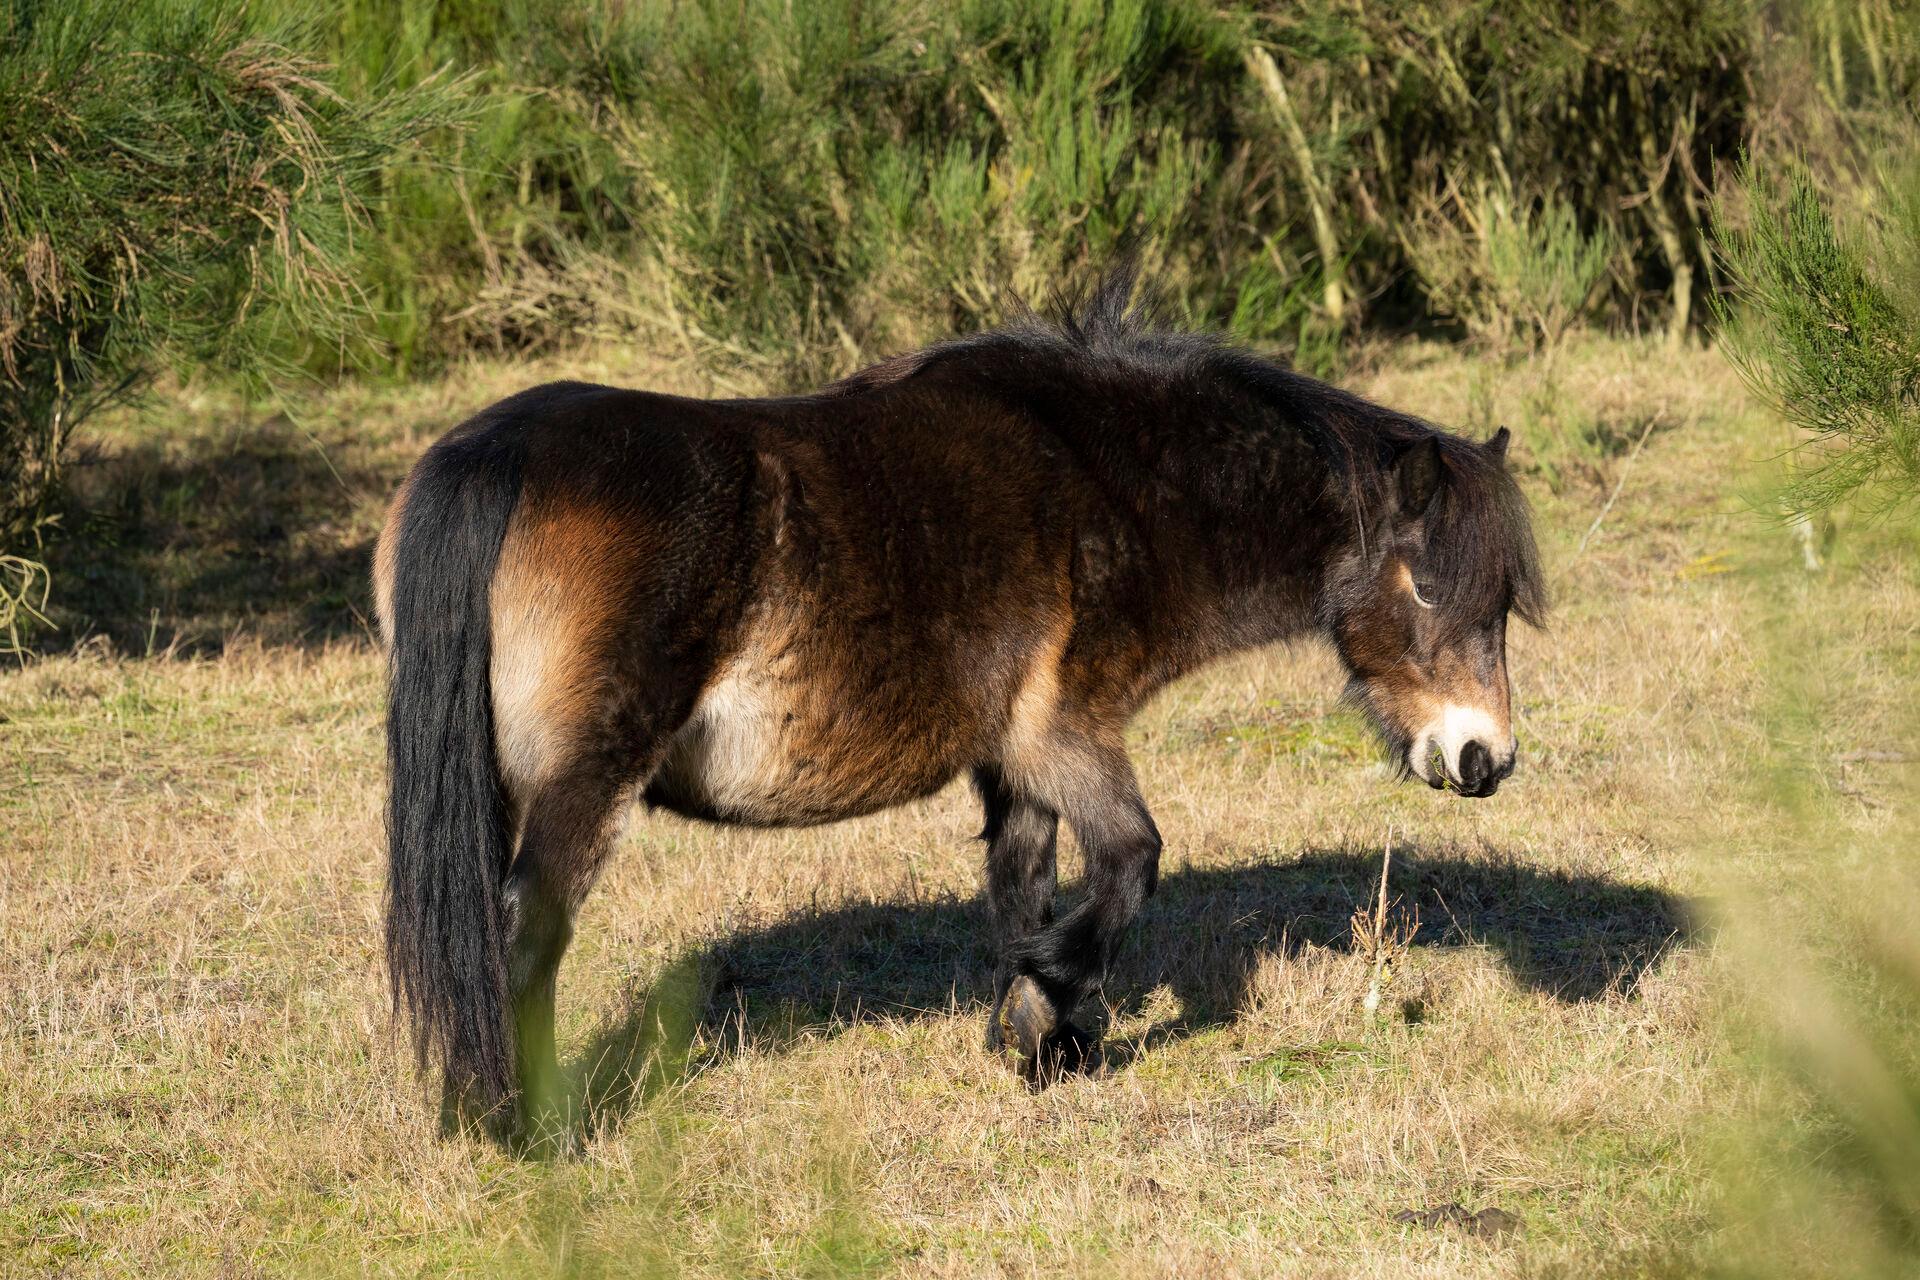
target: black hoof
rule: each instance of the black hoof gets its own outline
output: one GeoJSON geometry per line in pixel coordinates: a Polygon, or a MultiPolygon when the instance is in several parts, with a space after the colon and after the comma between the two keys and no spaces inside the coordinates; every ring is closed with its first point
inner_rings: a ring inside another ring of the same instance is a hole
{"type": "Polygon", "coordinates": [[[1077,1026],[1061,1019],[1054,1005],[1034,980],[1024,976],[1014,979],[995,1014],[989,1032],[989,1046],[1002,1053],[1013,1070],[1036,1088],[1044,1087],[1065,1076],[1085,1072],[1095,1060],[1095,1042],[1089,1034],[1077,1026]]]}
{"type": "Polygon", "coordinates": [[[1043,1040],[1055,1030],[1060,1020],[1053,1004],[1035,980],[1020,975],[1012,980],[994,1013],[990,1029],[989,1042],[994,1047],[1030,1057],[1043,1040]]]}

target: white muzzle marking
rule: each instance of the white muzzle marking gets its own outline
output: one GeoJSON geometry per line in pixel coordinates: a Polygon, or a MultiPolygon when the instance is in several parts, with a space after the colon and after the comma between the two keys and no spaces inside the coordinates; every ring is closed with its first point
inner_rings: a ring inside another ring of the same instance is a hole
{"type": "Polygon", "coordinates": [[[1409,761],[1412,770],[1422,781],[1432,784],[1443,780],[1433,777],[1431,761],[1436,744],[1440,748],[1447,777],[1459,777],[1461,754],[1466,744],[1477,739],[1487,745],[1497,767],[1511,759],[1517,749],[1517,742],[1509,731],[1504,734],[1494,717],[1482,708],[1449,703],[1443,706],[1438,715],[1414,735],[1409,761]],[[1494,744],[1505,741],[1505,753],[1499,753],[1494,744]]]}

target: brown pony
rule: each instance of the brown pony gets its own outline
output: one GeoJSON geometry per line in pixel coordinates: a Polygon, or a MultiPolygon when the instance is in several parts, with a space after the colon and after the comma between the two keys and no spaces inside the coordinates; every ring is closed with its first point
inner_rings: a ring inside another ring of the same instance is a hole
{"type": "Polygon", "coordinates": [[[1504,644],[1508,614],[1537,620],[1545,602],[1523,498],[1504,469],[1506,432],[1475,444],[1205,337],[1156,331],[1129,304],[1131,281],[1121,274],[1055,324],[1032,321],[890,360],[812,395],[710,402],[567,382],[531,389],[486,409],[429,448],[396,497],[375,560],[376,600],[390,663],[388,952],[397,1005],[411,1020],[422,1068],[438,1062],[455,1115],[489,1114],[509,1134],[553,1122],[555,978],[578,912],[634,799],[702,819],[765,826],[825,823],[908,802],[968,772],[984,804],[988,896],[1000,943],[989,1041],[1036,1081],[1080,1066],[1093,1046],[1069,1018],[1155,885],[1161,842],[1123,745],[1127,721],[1158,687],[1225,653],[1316,631],[1331,640],[1402,770],[1467,796],[1489,796],[1515,766],[1504,644]],[[1056,828],[1064,819],[1085,854],[1077,898],[1056,911],[1056,828]]]}

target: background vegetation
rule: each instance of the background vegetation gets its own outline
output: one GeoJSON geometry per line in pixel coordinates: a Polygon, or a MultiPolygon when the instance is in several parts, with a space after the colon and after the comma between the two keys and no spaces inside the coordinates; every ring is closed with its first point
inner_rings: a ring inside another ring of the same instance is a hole
{"type": "MultiPolygon", "coordinates": [[[[427,372],[474,353],[527,354],[614,333],[788,381],[842,372],[879,354],[1001,319],[1012,298],[1042,299],[1129,251],[1151,268],[1180,314],[1326,367],[1356,334],[1437,325],[1503,354],[1550,352],[1579,323],[1685,336],[1723,281],[1712,213],[1743,150],[1763,181],[1803,154],[1841,220],[1874,212],[1873,163],[1912,145],[1920,21],[1892,0],[1446,1],[1405,6],[1331,0],[1212,7],[1189,0],[907,0],[653,0],[354,0],[326,7],[289,0],[127,0],[85,7],[7,0],[0,27],[0,550],[27,550],[71,427],[89,406],[168,361],[197,369],[427,372]]],[[[1576,439],[1593,425],[1540,414],[1545,434],[1576,439]]],[[[1743,226],[1739,200],[1720,225],[1743,226]]]]}
{"type": "Polygon", "coordinates": [[[1709,211],[1725,167],[1743,149],[1775,157],[1818,142],[1825,180],[1851,183],[1861,159],[1905,131],[1920,64],[1915,22],[1887,0],[1569,4],[1551,0],[1471,0],[1375,7],[1351,0],[1214,8],[1180,0],[963,0],[958,4],[695,0],[635,5],[425,4],[348,6],[328,52],[358,84],[425,75],[445,64],[473,71],[484,120],[441,150],[451,167],[395,169],[379,280],[393,360],[414,369],[485,343],[513,350],[564,341],[585,326],[663,323],[682,340],[813,372],[1000,317],[1008,296],[1039,297],[1132,247],[1150,262],[1192,319],[1325,357],[1327,343],[1364,326],[1453,321],[1480,335],[1530,311],[1551,328],[1581,317],[1684,334],[1716,280],[1709,211]]]}

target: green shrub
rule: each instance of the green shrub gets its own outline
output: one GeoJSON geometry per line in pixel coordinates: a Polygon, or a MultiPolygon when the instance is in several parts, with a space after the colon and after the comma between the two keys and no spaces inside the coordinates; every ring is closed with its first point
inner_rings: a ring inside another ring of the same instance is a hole
{"type": "Polygon", "coordinates": [[[1575,209],[1558,199],[1519,202],[1483,188],[1472,201],[1460,200],[1452,212],[1437,208],[1407,232],[1407,253],[1434,308],[1463,322],[1469,333],[1497,351],[1557,349],[1569,329],[1593,307],[1606,280],[1614,251],[1605,223],[1592,233],[1582,232],[1575,209]]]}
{"type": "Polygon", "coordinates": [[[627,158],[644,179],[641,224],[680,309],[702,333],[764,353],[814,352],[828,366],[999,318],[1011,294],[1043,297],[1130,248],[1162,268],[1181,306],[1220,311],[1222,264],[1194,260],[1231,191],[1213,139],[1235,128],[1234,32],[1185,0],[1061,0],[1035,5],[973,0],[954,6],[882,6],[827,0],[797,10],[780,3],[689,0],[659,27],[637,99],[627,158]]]}
{"type": "Polygon", "coordinates": [[[1880,506],[1911,505],[1920,494],[1920,149],[1909,148],[1905,166],[1882,173],[1877,199],[1859,226],[1842,226],[1802,165],[1782,164],[1777,174],[1750,160],[1738,172],[1744,220],[1722,205],[1718,235],[1739,302],[1721,304],[1722,346],[1749,385],[1787,420],[1811,433],[1812,445],[1797,454],[1797,464],[1780,497],[1789,514],[1805,515],[1852,500],[1880,506]]]}
{"type": "Polygon", "coordinates": [[[608,293],[607,261],[631,259],[638,247],[634,213],[641,181],[620,152],[619,139],[632,125],[632,101],[657,6],[550,0],[342,0],[315,38],[350,97],[459,74],[464,117],[458,129],[437,134],[426,148],[439,163],[424,165],[409,151],[381,170],[372,207],[375,233],[363,247],[360,276],[374,308],[375,334],[393,373],[429,370],[470,352],[526,352],[552,347],[590,329],[608,293]]]}
{"type": "MultiPolygon", "coordinates": [[[[1715,156],[1736,150],[1747,124],[1759,23],[1751,0],[1562,5],[1544,0],[1457,0],[1409,9],[1315,0],[1281,9],[1180,0],[906,0],[900,5],[742,0],[564,4],[557,0],[347,0],[325,46],[357,86],[449,67],[471,74],[478,117],[441,172],[389,169],[368,281],[397,370],[423,369],[473,349],[536,350],[593,330],[644,328],[709,351],[816,373],[999,317],[1009,294],[1040,298],[1131,249],[1167,284],[1178,312],[1264,343],[1317,351],[1374,317],[1419,318],[1449,304],[1428,295],[1410,253],[1450,190],[1553,191],[1583,230],[1616,250],[1621,287],[1607,297],[1638,312],[1664,296],[1677,334],[1706,282],[1705,203],[1715,156]]],[[[1454,212],[1453,234],[1480,237],[1454,212]]]]}
{"type": "Polygon", "coordinates": [[[25,551],[43,519],[67,438],[92,409],[135,386],[163,362],[218,366],[252,377],[316,351],[342,354],[357,342],[348,320],[365,309],[352,251],[361,191],[403,143],[448,113],[431,89],[344,98],[303,48],[312,30],[294,17],[265,18],[240,0],[157,0],[101,6],[10,0],[0,10],[0,550],[25,551]]]}
{"type": "MultiPolygon", "coordinates": [[[[1468,242],[1484,239],[1473,220],[1482,192],[1499,192],[1517,208],[1526,193],[1552,193],[1575,212],[1581,227],[1618,248],[1626,288],[1614,296],[1629,308],[1657,298],[1675,335],[1691,325],[1693,297],[1705,288],[1705,197],[1714,179],[1714,157],[1736,149],[1748,125],[1754,48],[1767,32],[1751,0],[1630,0],[1623,4],[1561,3],[1557,0],[1465,0],[1418,6],[1359,6],[1320,0],[1250,19],[1253,31],[1273,48],[1332,225],[1319,255],[1348,263],[1350,293],[1391,314],[1420,320],[1437,308],[1408,250],[1436,233],[1436,219],[1468,242]]],[[[1276,214],[1290,214],[1296,243],[1317,220],[1311,184],[1293,175],[1298,163],[1282,165],[1272,200],[1276,214]]],[[[1302,149],[1275,138],[1271,153],[1282,157],[1302,149]]]]}
{"type": "Polygon", "coordinates": [[[1170,283],[1178,310],[1256,340],[1294,346],[1362,324],[1370,307],[1431,312],[1463,303],[1478,317],[1550,339],[1600,296],[1590,277],[1615,253],[1627,296],[1667,292],[1674,332],[1685,331],[1704,269],[1705,191],[1715,154],[1739,142],[1753,14],[1746,0],[1575,6],[1572,22],[1544,0],[1492,0],[1409,10],[1314,2],[1277,13],[1155,0],[1057,0],[1033,6],[974,0],[950,6],[788,5],[687,0],[660,27],[633,98],[632,164],[644,177],[640,222],[683,310],[708,337],[761,351],[811,349],[831,364],[996,318],[1004,291],[1041,297],[1130,245],[1170,283]],[[1440,283],[1445,300],[1408,287],[1414,245],[1444,230],[1483,261],[1474,281],[1440,283]],[[1454,189],[1509,192],[1508,214],[1479,227],[1443,198],[1454,189]],[[1525,311],[1496,318],[1498,290],[1524,292],[1525,311]],[[1516,188],[1558,193],[1545,205],[1512,197],[1516,188]]]}

